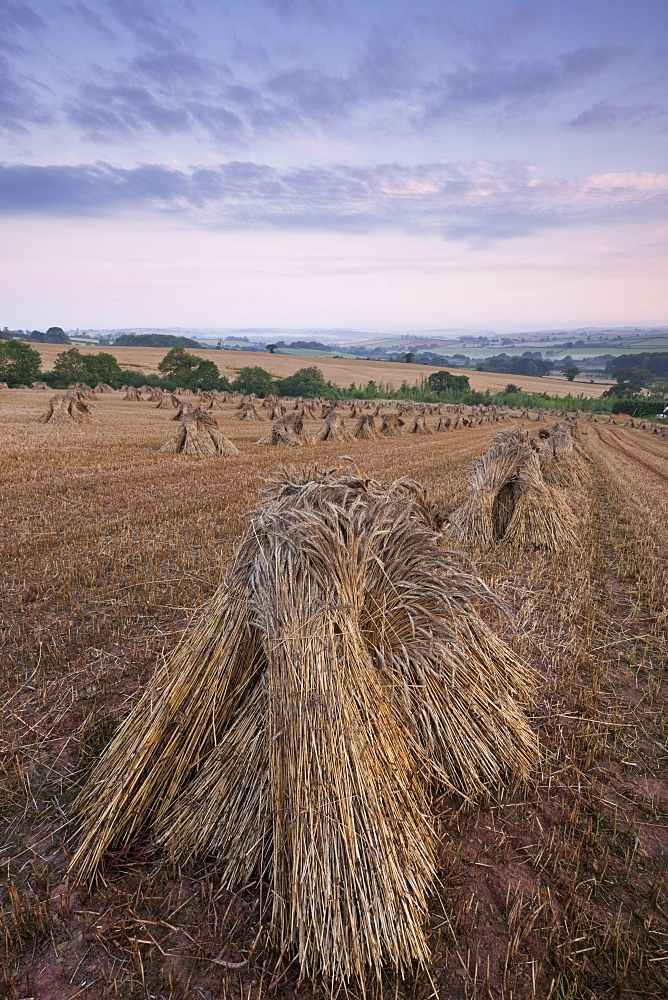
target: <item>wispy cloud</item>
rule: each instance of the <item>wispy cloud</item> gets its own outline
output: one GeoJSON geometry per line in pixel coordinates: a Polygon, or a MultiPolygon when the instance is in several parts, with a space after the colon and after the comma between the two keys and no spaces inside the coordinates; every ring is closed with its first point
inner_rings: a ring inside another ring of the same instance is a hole
{"type": "Polygon", "coordinates": [[[102,163],[90,165],[37,167],[24,165],[0,167],[0,211],[4,213],[32,213],[67,216],[102,215],[118,210],[136,210],[185,215],[195,227],[311,229],[336,232],[368,232],[385,228],[402,228],[406,231],[440,233],[444,238],[467,241],[479,244],[520,237],[535,232],[615,219],[657,218],[668,209],[668,174],[646,173],[608,174],[567,181],[541,181],[533,169],[514,164],[424,164],[410,167],[401,165],[312,167],[281,171],[271,166],[237,161],[214,167],[182,171],[152,164],[125,170],[102,163]]]}
{"type": "Polygon", "coordinates": [[[607,100],[602,100],[592,105],[568,122],[569,128],[585,132],[599,132],[612,131],[644,124],[650,120],[659,121],[665,118],[665,113],[656,104],[632,105],[621,105],[611,103],[607,100]]]}
{"type": "Polygon", "coordinates": [[[54,116],[48,105],[48,92],[23,67],[30,42],[46,28],[45,23],[29,4],[16,0],[0,0],[0,132],[26,134],[31,126],[48,124],[54,116]]]}
{"type": "Polygon", "coordinates": [[[54,115],[42,98],[43,94],[33,80],[18,73],[15,67],[0,53],[0,132],[19,134],[26,134],[31,126],[48,124],[53,120],[54,115]]]}
{"type": "Polygon", "coordinates": [[[20,0],[0,0],[0,22],[2,26],[3,38],[7,39],[13,32],[31,32],[42,31],[45,27],[45,23],[41,16],[35,11],[33,6],[20,0]]]}
{"type": "MultiPolygon", "coordinates": [[[[565,91],[574,89],[619,65],[632,49],[609,43],[567,49],[551,59],[510,58],[504,42],[535,28],[540,19],[531,7],[491,13],[474,28],[419,1],[413,15],[402,3],[364,7],[337,0],[250,0],[247,21],[235,10],[223,14],[225,29],[219,46],[204,34],[199,0],[66,0],[57,9],[78,34],[78,53],[86,51],[83,37],[94,39],[89,60],[38,90],[36,61],[30,63],[34,80],[25,68],[20,40],[53,29],[25,0],[0,0],[8,40],[4,58],[16,60],[5,65],[5,102],[0,111],[6,129],[29,130],[37,124],[63,119],[89,142],[121,145],[136,137],[196,133],[208,136],[228,153],[258,139],[312,135],[314,129],[386,127],[389,115],[399,135],[464,117],[505,120],[509,113],[528,114],[565,91]],[[262,11],[277,26],[275,35],[249,32],[249,26],[262,11]],[[304,24],[313,35],[315,47],[304,44],[304,24]],[[331,56],[327,44],[328,30],[332,35],[331,56]]],[[[570,122],[573,129],[601,128],[624,119],[621,109],[596,105],[570,122]]]]}
{"type": "Polygon", "coordinates": [[[422,119],[426,121],[447,117],[476,108],[520,108],[544,101],[576,86],[613,66],[629,54],[629,50],[621,46],[605,44],[597,46],[583,47],[565,53],[553,60],[542,59],[509,61],[496,59],[486,65],[462,67],[456,70],[443,73],[437,84],[432,87],[422,119]]]}

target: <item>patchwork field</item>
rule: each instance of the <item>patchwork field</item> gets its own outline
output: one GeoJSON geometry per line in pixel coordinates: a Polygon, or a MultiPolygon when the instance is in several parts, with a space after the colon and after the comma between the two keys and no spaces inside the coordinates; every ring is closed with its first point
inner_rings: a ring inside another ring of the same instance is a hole
{"type": "MultiPolygon", "coordinates": [[[[374,380],[397,388],[405,381],[413,385],[442,368],[389,362],[331,358],[316,358],[302,356],[239,351],[193,350],[189,353],[215,361],[223,375],[231,377],[243,366],[259,366],[281,378],[287,377],[301,368],[316,365],[324,373],[325,379],[344,387],[354,383],[359,385],[374,380]]],[[[468,375],[473,390],[499,392],[510,382],[520,385],[525,391],[561,396],[569,393],[597,398],[613,382],[598,380],[595,385],[581,377],[571,384],[563,377],[524,377],[469,370],[452,369],[455,373],[468,375]]],[[[97,353],[102,349],[114,355],[121,366],[152,374],[158,373],[157,365],[168,351],[164,348],[113,347],[107,348],[79,347],[82,353],[97,353]]],[[[52,367],[57,355],[66,348],[62,345],[33,344],[43,358],[43,368],[47,370],[52,367]]]]}
{"type": "MultiPolygon", "coordinates": [[[[90,998],[326,998],[327,988],[300,981],[295,963],[272,952],[258,916],[259,884],[242,885],[236,895],[221,889],[213,867],[174,866],[145,838],[107,861],[102,882],[90,891],[66,880],[74,834],[68,825],[76,793],[148,679],[210,600],[263,489],[285,463],[357,469],[383,481],[407,475],[419,481],[446,514],[460,504],[467,493],[466,468],[500,430],[498,423],[422,436],[320,444],[298,449],[256,446],[269,424],[238,422],[232,404],[214,412],[222,430],[241,450],[237,458],[194,458],[158,452],[175,430],[171,412],[109,394],[94,402],[94,422],[81,429],[40,423],[50,392],[0,391],[2,624],[0,687],[0,994],[12,1000],[90,998]]],[[[540,764],[529,782],[469,803],[443,793],[434,801],[439,823],[439,886],[429,903],[431,969],[402,980],[388,971],[368,992],[403,998],[583,1000],[668,996],[668,770],[666,684],[668,605],[668,442],[638,429],[582,421],[579,440],[589,473],[563,494],[578,520],[578,544],[559,554],[508,551],[503,544],[474,557],[480,574],[506,602],[512,617],[488,616],[489,624],[536,670],[537,694],[527,713],[540,742],[540,764]]],[[[340,382],[396,379],[429,373],[423,367],[321,360],[326,376],[340,382]]],[[[257,364],[283,375],[303,366],[296,357],[201,351],[224,366],[257,364]]],[[[154,369],[164,350],[118,349],[117,358],[154,369]]],[[[510,418],[501,426],[526,425],[534,436],[544,424],[510,418]]],[[[472,379],[495,379],[499,388],[511,377],[472,372],[472,379]]],[[[532,380],[551,393],[550,379],[518,379],[525,389],[532,380]]],[[[62,347],[39,345],[51,360],[62,347]]]]}

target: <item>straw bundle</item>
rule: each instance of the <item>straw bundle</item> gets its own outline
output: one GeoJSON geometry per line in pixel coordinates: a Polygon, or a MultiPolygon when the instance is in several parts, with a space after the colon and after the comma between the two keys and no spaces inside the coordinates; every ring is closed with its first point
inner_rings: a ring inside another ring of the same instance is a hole
{"type": "Polygon", "coordinates": [[[473,603],[496,600],[456,556],[439,548],[432,507],[418,485],[402,480],[385,485],[357,477],[310,472],[306,479],[288,475],[253,521],[205,615],[156,674],[96,766],[77,803],[82,828],[71,869],[82,878],[94,877],[105,850],[126,848],[139,833],[149,828],[177,862],[214,855],[219,860],[222,885],[232,888],[258,875],[270,883],[271,926],[277,948],[296,953],[303,973],[348,978],[429,959],[424,931],[427,897],[435,876],[435,841],[427,791],[435,781],[468,797],[515,774],[525,777],[536,758],[536,741],[517,702],[530,696],[531,673],[479,618],[473,603]]]}
{"type": "Polygon", "coordinates": [[[488,548],[504,536],[514,505],[514,478],[521,465],[529,458],[530,452],[528,431],[518,428],[510,428],[502,431],[492,442],[486,454],[475,459],[468,473],[470,488],[469,496],[462,506],[452,514],[449,526],[450,533],[457,544],[466,543],[477,548],[488,548]]]}
{"type": "Polygon", "coordinates": [[[129,386],[124,397],[124,401],[142,401],[142,397],[141,397],[138,389],[133,386],[129,386]]]}
{"type": "Polygon", "coordinates": [[[552,552],[577,545],[577,522],[562,493],[545,483],[541,471],[538,455],[533,451],[518,471],[514,488],[514,509],[504,536],[504,542],[521,549],[542,548],[552,552]]]}
{"type": "Polygon", "coordinates": [[[303,446],[309,443],[303,427],[303,415],[299,412],[294,410],[287,414],[282,416],[274,422],[269,432],[259,440],[256,444],[277,446],[284,445],[293,447],[298,446],[303,446]]]}
{"type": "Polygon", "coordinates": [[[0,382],[0,390],[9,389],[8,383],[4,381],[0,382]]]}
{"type": "Polygon", "coordinates": [[[49,402],[49,410],[40,418],[40,422],[49,423],[83,423],[93,421],[93,416],[90,405],[85,401],[77,397],[76,393],[68,391],[65,395],[53,395],[49,402]]]}
{"type": "Polygon", "coordinates": [[[541,430],[531,445],[538,455],[542,475],[548,485],[565,487],[576,485],[589,477],[588,468],[577,450],[574,437],[575,425],[567,421],[560,421],[549,430],[541,430]]]}
{"type": "Polygon", "coordinates": [[[376,439],[379,437],[379,432],[376,427],[374,417],[369,413],[361,412],[358,420],[353,431],[353,438],[365,440],[376,439]]]}
{"type": "Polygon", "coordinates": [[[264,417],[260,414],[253,403],[246,402],[241,404],[233,418],[236,419],[248,422],[259,421],[263,421],[264,417]]]}
{"type": "Polygon", "coordinates": [[[94,390],[95,393],[104,394],[113,393],[114,391],[113,387],[106,383],[99,383],[94,390]]]}
{"type": "Polygon", "coordinates": [[[576,542],[575,519],[562,494],[543,480],[538,453],[529,445],[528,431],[518,428],[503,430],[493,441],[486,454],[476,459],[469,470],[470,493],[465,503],[452,514],[448,528],[456,545],[465,543],[478,548],[490,548],[497,540],[521,548],[542,548],[555,552],[576,542]]]}
{"type": "Polygon", "coordinates": [[[76,394],[77,398],[84,400],[88,399],[95,400],[95,394],[91,386],[84,382],[76,382],[68,387],[67,393],[76,394]]]}
{"type": "Polygon", "coordinates": [[[160,448],[160,452],[193,455],[223,455],[230,456],[239,454],[238,448],[220,432],[216,420],[210,413],[206,413],[200,409],[194,409],[183,413],[180,419],[180,426],[176,434],[160,448]]]}
{"type": "Polygon", "coordinates": [[[48,384],[42,381],[36,381],[31,384],[31,388],[34,390],[48,390],[49,388],[48,384]]]}
{"type": "Polygon", "coordinates": [[[176,411],[169,419],[172,421],[180,421],[187,413],[192,412],[197,408],[196,404],[191,401],[181,400],[175,397],[176,401],[174,404],[176,411]]]}
{"type": "Polygon", "coordinates": [[[167,392],[163,392],[157,405],[156,408],[163,409],[181,408],[182,403],[175,394],[167,392]]]}
{"type": "Polygon", "coordinates": [[[452,421],[450,416],[441,416],[437,424],[436,431],[439,432],[449,430],[451,426],[452,421]]]}
{"type": "Polygon", "coordinates": [[[313,436],[313,442],[322,442],[327,441],[344,442],[350,440],[350,435],[345,427],[342,414],[336,410],[332,410],[325,419],[323,423],[313,436]]]}
{"type": "Polygon", "coordinates": [[[387,414],[382,416],[381,424],[379,432],[381,436],[388,437],[393,437],[401,435],[401,429],[404,425],[404,421],[396,414],[387,414]]]}
{"type": "Polygon", "coordinates": [[[425,435],[433,433],[426,423],[426,418],[424,413],[417,413],[414,418],[411,425],[408,430],[408,433],[425,435]]]}

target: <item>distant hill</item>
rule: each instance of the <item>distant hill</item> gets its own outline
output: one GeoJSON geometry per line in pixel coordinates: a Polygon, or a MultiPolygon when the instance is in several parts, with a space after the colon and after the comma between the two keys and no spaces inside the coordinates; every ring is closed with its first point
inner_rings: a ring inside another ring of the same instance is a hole
{"type": "Polygon", "coordinates": [[[114,346],[137,347],[162,347],[171,348],[175,347],[192,348],[201,348],[200,343],[188,337],[165,334],[123,334],[114,340],[114,346]]]}

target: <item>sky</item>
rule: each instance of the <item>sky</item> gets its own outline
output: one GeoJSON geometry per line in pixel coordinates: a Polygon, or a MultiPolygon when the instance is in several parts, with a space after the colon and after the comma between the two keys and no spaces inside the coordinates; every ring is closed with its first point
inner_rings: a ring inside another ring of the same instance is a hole
{"type": "Polygon", "coordinates": [[[425,329],[430,328],[509,329],[666,324],[668,215],[668,3],[664,0],[547,0],[517,4],[494,0],[8,0],[0,0],[0,325],[11,329],[149,327],[425,329]]]}

